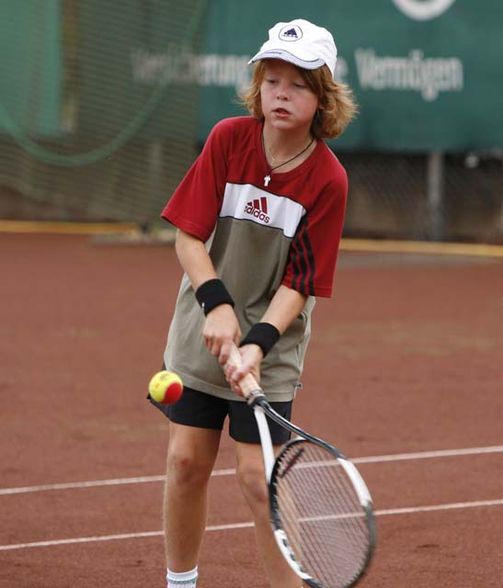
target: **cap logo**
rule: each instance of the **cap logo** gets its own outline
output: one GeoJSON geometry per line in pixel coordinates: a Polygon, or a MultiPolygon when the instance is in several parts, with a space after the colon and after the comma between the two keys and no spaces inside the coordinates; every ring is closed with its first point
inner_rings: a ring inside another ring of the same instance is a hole
{"type": "Polygon", "coordinates": [[[303,35],[302,29],[296,25],[288,25],[283,27],[279,33],[279,39],[283,41],[297,41],[301,39],[303,35]]]}

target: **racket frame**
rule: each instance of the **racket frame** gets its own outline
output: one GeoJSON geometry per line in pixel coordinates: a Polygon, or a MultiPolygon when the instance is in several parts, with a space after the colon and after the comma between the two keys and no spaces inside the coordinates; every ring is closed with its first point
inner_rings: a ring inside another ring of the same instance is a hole
{"type": "Polygon", "coordinates": [[[308,585],[313,588],[324,588],[318,581],[305,571],[296,559],[293,551],[290,547],[287,535],[283,528],[277,504],[276,487],[276,479],[281,463],[281,456],[290,447],[305,440],[319,446],[332,454],[351,481],[364,514],[369,535],[369,543],[365,559],[360,568],[351,580],[344,588],[348,588],[355,585],[366,572],[375,548],[377,535],[371,495],[365,482],[354,464],[341,452],[335,447],[323,440],[305,431],[278,414],[270,405],[264,393],[259,387],[251,390],[247,390],[246,399],[249,406],[253,409],[258,428],[262,446],[265,472],[268,486],[270,515],[275,540],[283,556],[293,571],[308,585]],[[296,436],[285,444],[276,458],[275,455],[266,416],[296,436]]]}

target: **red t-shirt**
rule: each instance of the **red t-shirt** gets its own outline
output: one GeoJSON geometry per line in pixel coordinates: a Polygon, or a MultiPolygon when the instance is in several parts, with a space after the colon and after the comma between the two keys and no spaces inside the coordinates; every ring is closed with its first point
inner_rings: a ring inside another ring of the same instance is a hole
{"type": "MultiPolygon", "coordinates": [[[[310,335],[311,316],[316,296],[330,296],[343,221],[347,189],[346,173],[338,160],[323,142],[319,141],[310,156],[296,168],[284,173],[272,172],[269,184],[263,179],[271,173],[262,149],[262,123],[251,117],[238,117],[221,121],[214,127],[201,153],[165,207],[162,216],[180,229],[200,239],[205,243],[218,276],[223,280],[235,303],[234,309],[243,333],[247,333],[251,326],[261,320],[278,288],[283,284],[308,296],[303,310],[293,321],[261,364],[261,384],[270,401],[290,401],[298,388],[305,354],[310,335]]],[[[201,336],[205,318],[197,303],[188,275],[184,275],[170,328],[164,359],[167,368],[179,374],[188,387],[231,400],[237,399],[229,388],[218,362],[208,351],[201,336]]]]}
{"type": "MultiPolygon", "coordinates": [[[[285,251],[286,240],[288,254],[276,264],[267,260],[258,267],[261,274],[268,271],[275,275],[281,271],[281,283],[306,295],[331,296],[338,249],[342,232],[348,184],[345,169],[323,141],[319,141],[311,155],[295,169],[284,173],[273,172],[267,187],[264,178],[270,171],[262,147],[262,122],[250,117],[236,117],[222,120],[213,128],[202,151],[168,202],[161,216],[180,229],[206,242],[212,236],[222,245],[240,248],[242,263],[257,255],[256,241],[274,231],[278,245],[272,247],[270,237],[268,243],[269,256],[275,256],[275,251],[285,251]],[[238,223],[253,223],[254,231],[247,233],[250,242],[246,242],[241,233],[238,241],[233,240],[229,220],[238,223]],[[226,236],[219,239],[220,229],[226,236]]],[[[248,269],[233,256],[233,272],[241,273],[241,268],[248,269]]],[[[216,268],[221,276],[225,268],[216,268]]]]}

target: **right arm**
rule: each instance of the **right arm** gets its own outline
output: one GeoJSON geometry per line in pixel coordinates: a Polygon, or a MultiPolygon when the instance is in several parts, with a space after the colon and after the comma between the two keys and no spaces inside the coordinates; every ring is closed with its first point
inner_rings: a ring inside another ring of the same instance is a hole
{"type": "MultiPolygon", "coordinates": [[[[230,304],[221,304],[207,314],[202,334],[206,347],[218,360],[221,365],[225,364],[229,357],[231,343],[239,345],[241,334],[238,320],[233,308],[230,304]]],[[[183,231],[178,228],[175,243],[175,248],[180,264],[187,275],[195,292],[205,282],[212,279],[218,278],[213,264],[203,242],[199,239],[183,231]]]]}

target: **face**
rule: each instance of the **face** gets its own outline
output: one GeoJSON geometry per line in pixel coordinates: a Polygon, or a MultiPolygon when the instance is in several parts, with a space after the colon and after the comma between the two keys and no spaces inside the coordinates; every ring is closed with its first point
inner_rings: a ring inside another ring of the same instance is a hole
{"type": "Polygon", "coordinates": [[[265,73],[260,87],[261,103],[266,123],[279,130],[309,130],[315,113],[318,107],[318,98],[307,85],[298,69],[292,64],[280,60],[268,59],[264,61],[265,73]]]}

